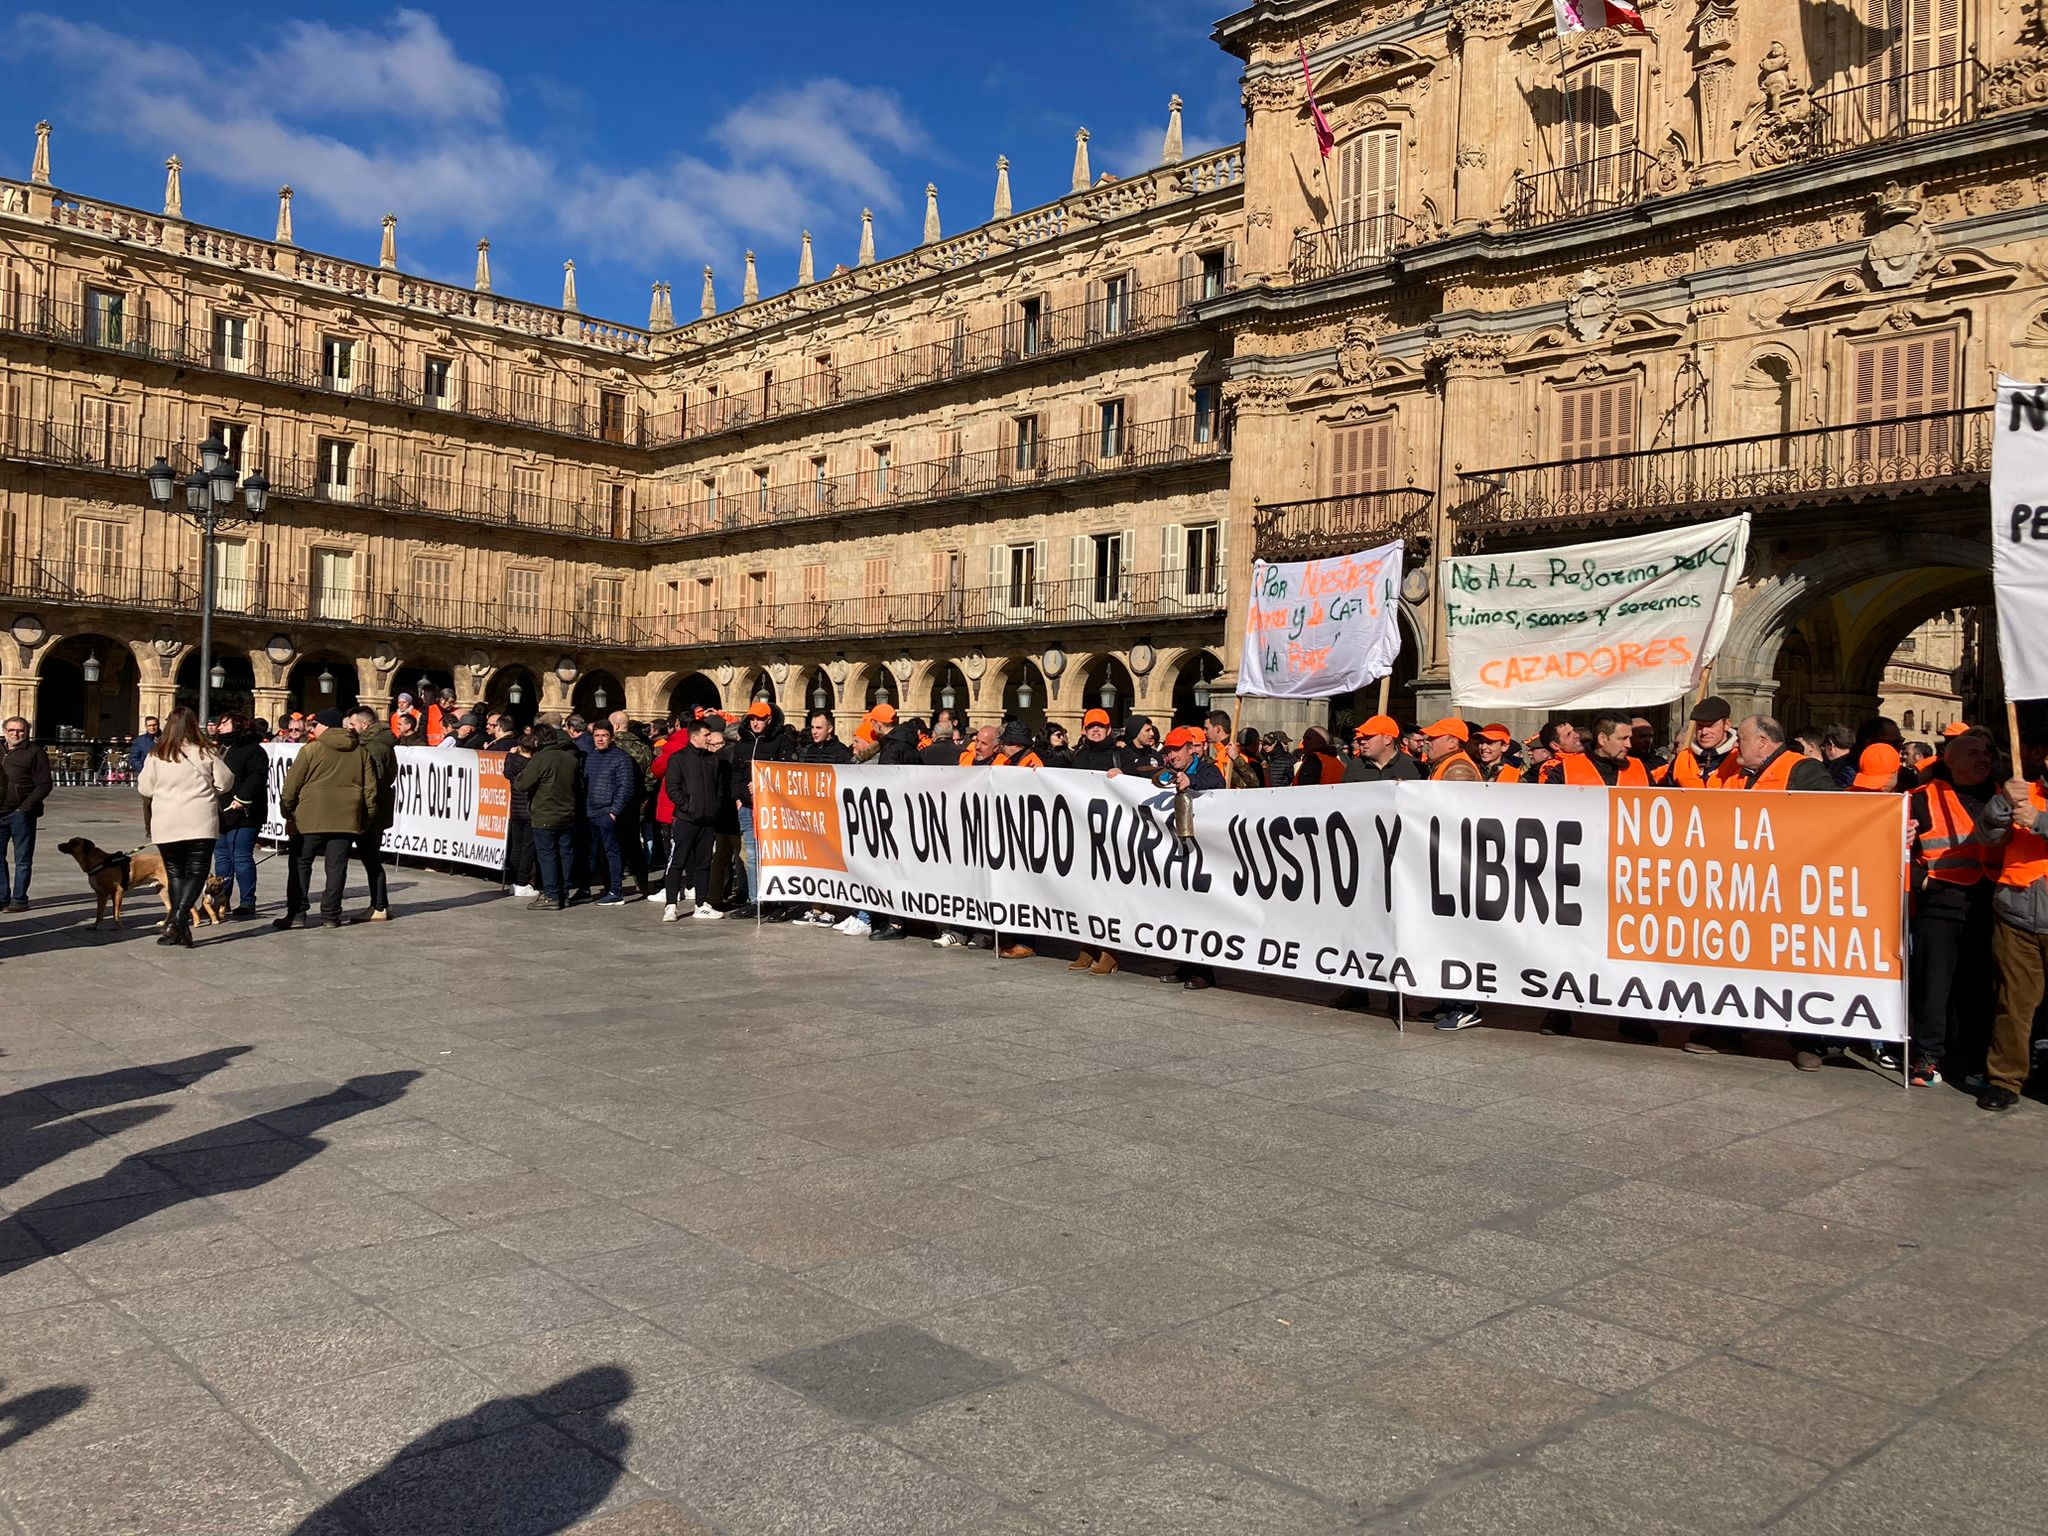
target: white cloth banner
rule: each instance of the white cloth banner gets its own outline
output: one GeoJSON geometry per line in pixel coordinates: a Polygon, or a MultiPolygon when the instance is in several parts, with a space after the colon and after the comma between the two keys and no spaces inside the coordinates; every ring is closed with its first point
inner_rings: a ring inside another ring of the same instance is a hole
{"type": "Polygon", "coordinates": [[[761,901],[821,904],[1404,995],[1787,1031],[1838,1040],[1904,1038],[1902,797],[1618,790],[1458,784],[1350,784],[1307,789],[1210,791],[1195,796],[1195,841],[1181,845],[1172,834],[1171,795],[1143,779],[1058,770],[926,769],[758,764],[755,796],[761,901]]]}
{"type": "Polygon", "coordinates": [[[1445,602],[1453,703],[1483,715],[1516,708],[1647,706],[1678,699],[1695,687],[1727,628],[1747,552],[1749,517],[1692,524],[1630,538],[1450,559],[1445,602]]]}
{"type": "Polygon", "coordinates": [[[1237,689],[1240,696],[1283,698],[1321,698],[1346,693],[1389,674],[1400,652],[1399,593],[1402,581],[1403,545],[1398,541],[1354,554],[1307,562],[1255,563],[1237,689]]]}
{"type": "Polygon", "coordinates": [[[2027,384],[2001,375],[1995,412],[1991,475],[1993,567],[2000,658],[2007,696],[2016,700],[2048,699],[2048,385],[2027,384]]]}
{"type": "MultiPolygon", "coordinates": [[[[399,747],[394,824],[381,838],[383,851],[494,869],[503,868],[511,788],[503,775],[504,753],[465,750],[399,747]]],[[[260,837],[280,842],[288,835],[279,799],[291,761],[303,748],[298,744],[271,742],[264,745],[270,760],[268,813],[260,837]]]]}

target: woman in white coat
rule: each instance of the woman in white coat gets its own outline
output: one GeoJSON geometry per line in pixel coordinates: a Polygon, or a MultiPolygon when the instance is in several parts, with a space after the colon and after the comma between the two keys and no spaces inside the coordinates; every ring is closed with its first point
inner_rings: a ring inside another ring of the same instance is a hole
{"type": "Polygon", "coordinates": [[[145,802],[145,825],[163,860],[173,911],[158,944],[192,947],[192,913],[204,890],[218,837],[221,796],[233,788],[234,777],[189,708],[180,707],[170,714],[138,777],[138,789],[145,802]]]}

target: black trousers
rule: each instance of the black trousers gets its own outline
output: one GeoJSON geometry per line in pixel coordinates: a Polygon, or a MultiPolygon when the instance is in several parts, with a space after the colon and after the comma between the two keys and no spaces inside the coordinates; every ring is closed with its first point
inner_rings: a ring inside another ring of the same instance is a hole
{"type": "Polygon", "coordinates": [[[529,887],[538,887],[532,823],[525,818],[510,818],[508,822],[503,877],[506,884],[529,887]]]}
{"type": "Polygon", "coordinates": [[[348,866],[356,835],[349,833],[302,833],[296,864],[300,887],[304,899],[310,902],[312,872],[316,862],[324,862],[324,878],[320,906],[323,918],[337,919],[341,916],[348,866]]]}
{"type": "Polygon", "coordinates": [[[283,854],[286,860],[287,890],[286,915],[295,916],[307,910],[308,898],[300,867],[300,854],[303,842],[301,835],[294,830],[288,833],[283,854]]]}
{"type": "Polygon", "coordinates": [[[381,847],[381,832],[365,832],[354,839],[354,857],[363,864],[371,909],[377,911],[388,910],[388,882],[385,856],[381,847]]]}
{"type": "Polygon", "coordinates": [[[1994,918],[1989,881],[1966,887],[1931,881],[1916,895],[1911,922],[1910,1032],[1915,1053],[1939,1064],[1951,1053],[1966,1072],[1980,1066],[1988,1046],[1996,973],[1991,947],[1994,918]]]}
{"type": "Polygon", "coordinates": [[[164,841],[156,846],[164,864],[168,889],[172,904],[172,922],[181,926],[189,922],[211,871],[216,838],[164,841]]]}
{"type": "Polygon", "coordinates": [[[675,903],[686,885],[699,903],[716,904],[711,888],[711,861],[716,835],[713,825],[677,819],[671,826],[672,840],[664,893],[668,902],[675,903]]]}

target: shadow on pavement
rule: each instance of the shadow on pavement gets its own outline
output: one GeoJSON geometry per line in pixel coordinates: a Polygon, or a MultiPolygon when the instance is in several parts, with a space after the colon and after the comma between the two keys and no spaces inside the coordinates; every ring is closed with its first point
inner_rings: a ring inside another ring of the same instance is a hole
{"type": "Polygon", "coordinates": [[[310,1132],[400,1098],[421,1072],[401,1071],[353,1078],[333,1092],[131,1155],[95,1179],[39,1199],[0,1221],[0,1253],[21,1249],[49,1256],[65,1253],[186,1202],[229,1191],[258,1187],[305,1163],[328,1145],[310,1132]],[[279,1136],[273,1122],[289,1116],[295,1134],[279,1136]]]}
{"type": "Polygon", "coordinates": [[[616,1364],[585,1370],[530,1395],[495,1399],[433,1427],[404,1447],[384,1467],[332,1499],[295,1528],[291,1536],[330,1536],[339,1531],[374,1533],[381,1536],[550,1536],[568,1530],[601,1505],[618,1481],[632,1432],[611,1413],[634,1389],[631,1372],[616,1364]],[[575,1440],[536,1418],[572,1404],[601,1404],[578,1418],[575,1440]]]}
{"type": "Polygon", "coordinates": [[[81,1386],[70,1385],[37,1389],[0,1402],[0,1452],[80,1408],[90,1397],[89,1391],[81,1386]]]}

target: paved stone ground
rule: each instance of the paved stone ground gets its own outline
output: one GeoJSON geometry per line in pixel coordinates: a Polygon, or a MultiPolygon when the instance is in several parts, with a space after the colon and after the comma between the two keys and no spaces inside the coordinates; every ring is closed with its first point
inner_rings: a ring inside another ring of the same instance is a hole
{"type": "Polygon", "coordinates": [[[132,841],[132,801],[68,791],[46,823],[36,910],[0,931],[0,1526],[31,1536],[127,1533],[672,1536],[688,1533],[1318,1533],[2012,1532],[2048,1528],[2047,1114],[2032,1103],[1996,1121],[1952,1091],[1906,1094],[1872,1076],[1489,1028],[1442,1037],[1283,998],[1070,976],[1062,966],[749,925],[660,927],[653,907],[530,915],[453,876],[402,874],[391,926],[283,935],[243,923],[189,953],[84,930],[82,879],[53,849],[67,830],[132,841]]]}

